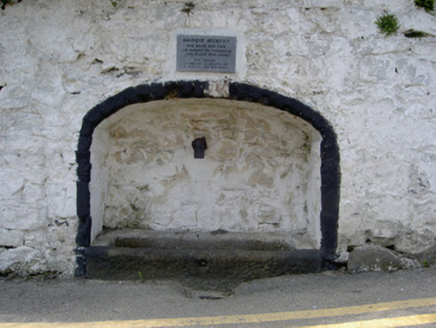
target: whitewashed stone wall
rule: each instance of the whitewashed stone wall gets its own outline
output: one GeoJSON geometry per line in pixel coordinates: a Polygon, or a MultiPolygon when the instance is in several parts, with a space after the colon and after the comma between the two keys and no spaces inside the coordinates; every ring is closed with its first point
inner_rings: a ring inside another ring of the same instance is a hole
{"type": "Polygon", "coordinates": [[[407,39],[401,33],[388,37],[379,33],[373,21],[386,10],[397,15],[401,24],[400,31],[414,28],[436,35],[436,23],[433,16],[414,6],[412,0],[366,0],[224,1],[208,0],[198,1],[190,14],[183,12],[184,1],[160,1],[120,0],[115,8],[110,1],[25,0],[0,12],[0,111],[0,164],[0,271],[10,269],[24,274],[49,270],[71,275],[75,265],[73,252],[77,222],[75,204],[75,151],[82,118],[92,107],[127,87],[147,83],[186,79],[220,80],[226,77],[220,74],[176,73],[175,68],[175,35],[189,31],[238,36],[237,72],[225,78],[272,90],[304,102],[328,119],[337,133],[341,152],[342,177],[338,251],[346,258],[347,245],[359,245],[368,242],[394,246],[400,251],[419,252],[432,244],[436,233],[435,209],[436,109],[436,81],[435,38],[407,39]]]}

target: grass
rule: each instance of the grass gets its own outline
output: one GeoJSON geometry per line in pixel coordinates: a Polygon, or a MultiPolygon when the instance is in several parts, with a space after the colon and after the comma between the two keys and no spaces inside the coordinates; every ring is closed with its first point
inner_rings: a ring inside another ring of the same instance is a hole
{"type": "Polygon", "coordinates": [[[433,12],[434,10],[435,0],[415,0],[415,6],[425,9],[426,12],[433,12]]]}
{"type": "Polygon", "coordinates": [[[139,269],[138,271],[139,279],[140,282],[144,282],[144,278],[142,273],[139,269]]]}
{"type": "Polygon", "coordinates": [[[398,18],[394,15],[386,13],[385,13],[381,16],[377,17],[376,24],[379,28],[381,33],[383,33],[387,35],[388,36],[393,34],[397,32],[399,28],[398,18]]]}
{"type": "Polygon", "coordinates": [[[187,14],[189,16],[192,12],[193,14],[193,9],[195,8],[195,4],[192,2],[188,2],[184,3],[184,7],[181,10],[181,12],[183,12],[187,14]]]}

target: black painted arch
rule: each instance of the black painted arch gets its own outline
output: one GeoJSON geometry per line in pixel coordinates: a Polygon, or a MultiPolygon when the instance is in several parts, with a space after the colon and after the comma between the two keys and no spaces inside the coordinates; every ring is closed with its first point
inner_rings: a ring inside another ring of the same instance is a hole
{"type": "MultiPolygon", "coordinates": [[[[79,223],[76,239],[77,266],[76,276],[84,276],[86,268],[86,251],[90,244],[91,228],[90,201],[91,197],[89,186],[91,174],[90,149],[94,130],[102,121],[128,105],[143,103],[170,98],[209,98],[205,92],[208,88],[209,82],[205,81],[178,81],[174,82],[147,84],[128,88],[106,100],[93,108],[84,116],[80,132],[76,157],[78,166],[77,171],[77,212],[79,223]]],[[[320,255],[324,262],[330,262],[334,260],[337,244],[337,238],[340,192],[340,155],[336,135],[331,125],[322,115],[299,101],[271,91],[247,84],[237,83],[229,83],[229,97],[225,99],[254,102],[280,109],[300,118],[312,125],[322,136],[320,153],[321,159],[321,203],[320,224],[322,237],[320,255]]]]}

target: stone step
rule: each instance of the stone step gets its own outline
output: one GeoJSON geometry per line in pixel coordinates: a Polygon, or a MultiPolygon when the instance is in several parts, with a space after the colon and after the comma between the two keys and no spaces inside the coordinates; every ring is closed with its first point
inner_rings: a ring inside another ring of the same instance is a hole
{"type": "Polygon", "coordinates": [[[93,245],[87,250],[87,277],[91,279],[116,280],[137,280],[164,279],[179,280],[186,285],[211,289],[224,289],[244,281],[295,273],[307,273],[320,271],[322,262],[319,250],[314,249],[298,250],[294,249],[291,242],[283,235],[254,234],[217,232],[184,232],[164,232],[131,230],[106,232],[97,238],[93,245]]]}
{"type": "Polygon", "coordinates": [[[319,251],[313,250],[283,251],[257,251],[235,250],[209,250],[132,248],[103,246],[93,246],[88,249],[87,260],[87,276],[91,279],[114,280],[126,280],[175,279],[183,281],[207,279],[233,282],[233,283],[294,273],[307,273],[320,271],[321,261],[319,251]]]}
{"type": "Polygon", "coordinates": [[[304,249],[317,249],[304,236],[287,233],[277,233],[229,232],[221,229],[214,231],[203,232],[189,231],[161,231],[138,229],[122,229],[118,230],[110,230],[100,233],[92,244],[94,246],[106,246],[136,248],[167,249],[183,249],[216,250],[234,249],[247,250],[256,250],[287,251],[295,249],[295,240],[300,245],[305,245],[304,249]]]}

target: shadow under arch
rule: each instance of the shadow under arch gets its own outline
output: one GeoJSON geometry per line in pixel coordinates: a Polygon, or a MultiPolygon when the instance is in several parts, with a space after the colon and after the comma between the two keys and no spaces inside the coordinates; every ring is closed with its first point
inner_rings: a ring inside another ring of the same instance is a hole
{"type": "MultiPolygon", "coordinates": [[[[77,265],[75,273],[75,277],[86,277],[86,255],[91,242],[91,195],[90,191],[91,171],[91,147],[94,129],[104,120],[126,106],[139,103],[144,103],[171,98],[213,98],[208,93],[209,81],[178,81],[173,82],[146,84],[128,88],[104,101],[88,111],[83,120],[79,136],[78,147],[76,152],[77,170],[77,214],[79,222],[76,240],[77,246],[75,250],[77,265]]],[[[321,209],[320,213],[321,245],[319,253],[321,269],[326,268],[332,263],[336,256],[340,194],[340,155],[336,135],[332,127],[326,119],[319,113],[295,99],[264,89],[246,84],[229,82],[229,92],[227,97],[220,97],[226,99],[253,102],[279,109],[300,118],[308,123],[319,132],[322,138],[320,147],[321,169],[321,209]]]]}

